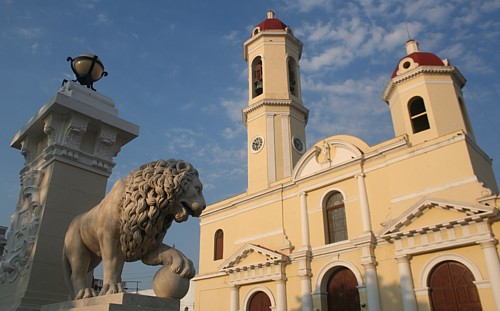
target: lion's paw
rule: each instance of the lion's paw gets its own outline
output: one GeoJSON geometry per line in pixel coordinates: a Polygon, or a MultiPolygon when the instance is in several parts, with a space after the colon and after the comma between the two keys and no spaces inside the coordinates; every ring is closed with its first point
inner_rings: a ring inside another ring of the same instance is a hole
{"type": "Polygon", "coordinates": [[[195,269],[192,261],[188,258],[181,252],[173,248],[171,248],[161,253],[163,264],[164,266],[168,266],[173,273],[178,274],[183,277],[190,279],[195,275],[195,269]]]}
{"type": "Polygon", "coordinates": [[[105,283],[102,288],[99,294],[100,295],[108,295],[113,294],[125,292],[124,291],[122,284],[123,283],[105,283]]]}
{"type": "Polygon", "coordinates": [[[75,298],[76,299],[82,299],[87,298],[96,297],[97,295],[94,290],[93,288],[87,288],[79,290],[75,298]]]}

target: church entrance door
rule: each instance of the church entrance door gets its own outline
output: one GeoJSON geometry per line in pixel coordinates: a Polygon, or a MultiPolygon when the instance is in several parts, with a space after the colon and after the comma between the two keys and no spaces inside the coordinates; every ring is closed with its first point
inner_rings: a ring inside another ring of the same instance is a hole
{"type": "Polygon", "coordinates": [[[429,278],[430,298],[432,310],[439,311],[482,311],[482,309],[477,288],[473,282],[474,278],[469,269],[459,262],[451,261],[446,261],[437,265],[431,272],[429,278]]]}
{"type": "Polygon", "coordinates": [[[261,291],[257,291],[250,299],[248,311],[270,311],[271,309],[271,303],[270,299],[267,294],[261,291]]]}
{"type": "Polygon", "coordinates": [[[328,282],[328,310],[343,311],[360,311],[360,304],[359,293],[357,287],[357,282],[354,274],[348,269],[343,267],[334,271],[328,282]]]}

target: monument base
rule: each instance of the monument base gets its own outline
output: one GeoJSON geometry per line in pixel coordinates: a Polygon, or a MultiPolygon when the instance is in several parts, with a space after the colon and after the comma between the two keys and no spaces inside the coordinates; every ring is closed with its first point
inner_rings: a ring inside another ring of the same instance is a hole
{"type": "Polygon", "coordinates": [[[115,294],[90,298],[75,300],[52,304],[42,306],[41,311],[125,311],[134,311],[138,310],[157,311],[178,311],[180,307],[180,299],[175,299],[161,298],[136,294],[124,293],[118,293],[120,294],[115,294]]]}

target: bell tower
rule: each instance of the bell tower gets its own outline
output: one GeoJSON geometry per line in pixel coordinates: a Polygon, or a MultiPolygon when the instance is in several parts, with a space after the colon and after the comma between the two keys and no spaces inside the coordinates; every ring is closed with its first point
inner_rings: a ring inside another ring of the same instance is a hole
{"type": "Polygon", "coordinates": [[[434,54],[420,51],[418,42],[410,39],[405,46],[407,55],[400,60],[381,98],[389,105],[392,117],[394,129],[396,136],[407,134],[411,144],[417,144],[456,131],[462,130],[474,141],[474,136],[465,105],[462,89],[466,81],[457,68],[451,65],[447,59],[442,60],[434,54]]]}
{"type": "Polygon", "coordinates": [[[299,63],[303,45],[293,34],[291,29],[274,16],[274,11],[269,11],[266,19],[254,28],[250,37],[244,44],[244,58],[248,65],[248,106],[243,111],[243,123],[247,126],[248,140],[248,192],[253,192],[265,189],[273,183],[290,177],[295,165],[305,150],[305,129],[309,111],[303,105],[301,96],[299,63]]]}

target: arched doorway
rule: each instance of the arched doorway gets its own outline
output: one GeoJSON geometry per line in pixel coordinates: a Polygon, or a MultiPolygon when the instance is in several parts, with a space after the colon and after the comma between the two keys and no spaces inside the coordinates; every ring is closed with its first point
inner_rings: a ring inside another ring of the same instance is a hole
{"type": "Polygon", "coordinates": [[[261,291],[257,291],[259,292],[254,293],[250,299],[249,302],[248,307],[248,311],[269,311],[271,307],[271,301],[268,295],[261,291]]]}
{"type": "Polygon", "coordinates": [[[327,285],[328,301],[328,310],[343,311],[360,311],[360,304],[359,293],[357,287],[357,281],[355,275],[348,269],[344,267],[341,267],[336,269],[330,277],[327,285]]]}
{"type": "Polygon", "coordinates": [[[479,295],[475,284],[473,283],[474,279],[473,275],[467,267],[460,263],[455,261],[444,261],[435,266],[429,275],[428,284],[430,292],[430,301],[432,310],[439,311],[457,310],[482,311],[479,295]]]}

